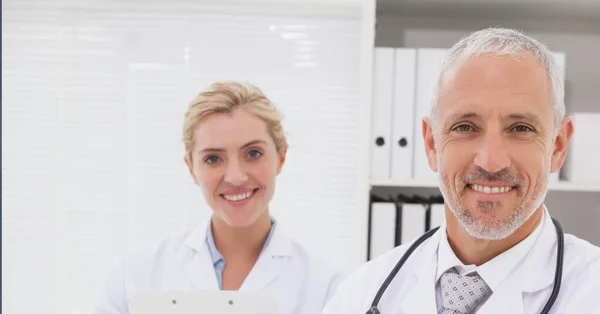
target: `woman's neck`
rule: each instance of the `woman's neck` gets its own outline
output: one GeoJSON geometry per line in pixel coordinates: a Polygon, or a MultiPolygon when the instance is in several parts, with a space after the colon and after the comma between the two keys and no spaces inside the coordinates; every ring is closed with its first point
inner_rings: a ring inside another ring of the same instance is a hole
{"type": "Polygon", "coordinates": [[[267,210],[252,225],[240,228],[227,225],[223,220],[214,215],[211,218],[213,237],[217,248],[225,260],[228,260],[230,257],[254,259],[258,258],[270,231],[271,225],[270,217],[267,210]]]}

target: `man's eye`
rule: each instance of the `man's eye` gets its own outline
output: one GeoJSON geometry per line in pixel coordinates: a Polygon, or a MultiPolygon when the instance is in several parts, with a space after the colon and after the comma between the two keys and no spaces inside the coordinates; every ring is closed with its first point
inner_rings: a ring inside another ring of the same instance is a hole
{"type": "Polygon", "coordinates": [[[470,125],[466,124],[462,124],[457,126],[453,129],[456,131],[463,132],[470,132],[474,130],[470,125]]]}
{"type": "Polygon", "coordinates": [[[533,131],[530,127],[523,125],[519,125],[517,126],[516,126],[512,129],[516,132],[521,133],[533,131]]]}
{"type": "Polygon", "coordinates": [[[219,162],[219,157],[212,155],[211,156],[207,156],[204,160],[205,163],[210,164],[215,164],[219,162]]]}
{"type": "Polygon", "coordinates": [[[250,150],[248,153],[248,157],[249,155],[250,159],[257,159],[261,157],[262,155],[262,153],[260,151],[256,150],[250,150]]]}

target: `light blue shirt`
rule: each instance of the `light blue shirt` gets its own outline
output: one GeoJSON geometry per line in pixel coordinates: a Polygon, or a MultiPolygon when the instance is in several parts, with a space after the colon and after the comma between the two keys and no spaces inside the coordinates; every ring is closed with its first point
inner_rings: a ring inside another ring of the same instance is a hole
{"type": "MultiPolygon", "coordinates": [[[[212,223],[209,223],[207,228],[206,241],[212,260],[216,275],[219,286],[219,289],[222,289],[222,278],[223,270],[225,266],[225,261],[222,255],[218,250],[215,243],[212,230],[212,223]]],[[[263,251],[269,243],[275,228],[275,221],[271,218],[271,226],[269,234],[267,238],[263,247],[263,251]]]]}

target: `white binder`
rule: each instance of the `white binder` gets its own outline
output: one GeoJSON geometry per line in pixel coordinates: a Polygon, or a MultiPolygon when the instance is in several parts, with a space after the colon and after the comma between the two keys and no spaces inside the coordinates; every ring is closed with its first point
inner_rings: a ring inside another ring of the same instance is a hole
{"type": "Polygon", "coordinates": [[[432,229],[439,226],[444,222],[445,218],[445,205],[443,204],[434,204],[431,206],[430,215],[430,229],[432,229]]]}
{"type": "Polygon", "coordinates": [[[390,202],[373,202],[371,209],[370,240],[370,247],[369,260],[373,259],[395,247],[396,239],[396,217],[397,212],[396,205],[390,202]]]}
{"type": "Polygon", "coordinates": [[[434,180],[437,178],[436,173],[431,170],[429,166],[425,151],[422,133],[422,118],[429,115],[432,101],[435,90],[434,89],[437,83],[437,76],[446,55],[447,49],[422,48],[418,50],[417,60],[416,93],[416,98],[414,130],[415,139],[414,152],[414,178],[420,180],[434,180]]]}
{"type": "Polygon", "coordinates": [[[425,207],[420,204],[403,204],[402,207],[401,232],[400,244],[406,244],[411,242],[415,240],[425,232],[426,226],[426,216],[425,207]]]}
{"type": "Polygon", "coordinates": [[[406,180],[411,179],[413,174],[414,120],[415,93],[416,83],[416,66],[417,50],[408,48],[398,48],[395,52],[395,67],[394,80],[392,134],[391,151],[391,177],[395,180],[406,180]]]}
{"type": "Polygon", "coordinates": [[[390,162],[391,154],[391,129],[393,92],[394,80],[394,48],[380,47],[376,47],[374,53],[373,94],[372,129],[371,156],[371,179],[376,180],[382,180],[389,179],[391,175],[391,166],[390,162]]]}

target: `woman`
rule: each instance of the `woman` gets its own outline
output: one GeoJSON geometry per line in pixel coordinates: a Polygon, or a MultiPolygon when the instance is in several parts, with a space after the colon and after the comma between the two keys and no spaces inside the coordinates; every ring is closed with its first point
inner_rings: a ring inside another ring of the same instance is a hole
{"type": "Polygon", "coordinates": [[[150,250],[122,259],[111,268],[96,313],[128,314],[128,299],[137,292],[176,290],[180,291],[213,290],[267,291],[272,294],[277,303],[278,313],[295,313],[310,314],[319,313],[339,283],[340,273],[309,256],[304,248],[286,236],[269,213],[269,204],[275,189],[275,180],[285,162],[287,145],[281,124],[281,117],[276,108],[260,90],[252,85],[233,82],[223,82],[214,84],[195,98],[185,113],[183,137],[186,153],[184,160],[196,185],[200,187],[214,213],[205,228],[193,230],[169,237],[150,250]]]}

